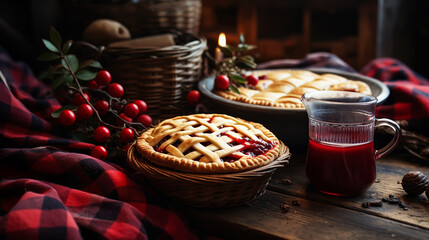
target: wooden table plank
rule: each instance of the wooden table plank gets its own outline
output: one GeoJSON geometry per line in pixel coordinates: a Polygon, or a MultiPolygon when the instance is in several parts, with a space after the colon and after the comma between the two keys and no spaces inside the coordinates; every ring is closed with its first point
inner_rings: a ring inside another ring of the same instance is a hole
{"type": "Polygon", "coordinates": [[[208,234],[229,239],[384,239],[388,238],[407,239],[423,239],[427,238],[429,231],[407,224],[353,210],[331,205],[331,204],[296,197],[271,191],[267,191],[262,197],[245,206],[223,209],[199,209],[187,207],[181,208],[190,221],[192,225],[208,234]],[[289,213],[283,213],[280,206],[285,201],[289,203],[293,200],[300,200],[301,206],[291,206],[289,213]]]}
{"type": "Polygon", "coordinates": [[[410,224],[425,229],[429,229],[429,202],[424,195],[413,197],[408,196],[400,184],[403,175],[410,170],[418,170],[429,176],[429,167],[427,163],[417,161],[408,155],[393,154],[377,161],[377,180],[366,192],[358,196],[352,197],[338,197],[326,195],[319,192],[311,186],[305,175],[304,169],[305,165],[305,154],[294,154],[289,165],[276,171],[269,185],[269,189],[281,193],[304,198],[323,202],[381,217],[396,221],[410,224]],[[401,200],[408,206],[408,211],[405,211],[397,205],[383,203],[383,207],[378,207],[362,208],[362,203],[366,201],[372,202],[381,200],[382,197],[388,197],[389,193],[401,198],[401,200]],[[285,177],[292,181],[291,185],[286,185],[281,182],[285,177]]]}
{"type": "Polygon", "coordinates": [[[209,234],[229,239],[381,239],[389,238],[406,239],[426,239],[429,234],[429,202],[424,195],[413,197],[407,196],[400,183],[403,175],[410,170],[418,170],[429,176],[429,167],[427,163],[416,160],[409,155],[395,153],[377,161],[377,181],[365,193],[354,197],[335,197],[320,193],[310,185],[304,173],[305,159],[305,153],[293,154],[290,164],[276,171],[269,185],[267,193],[260,198],[247,205],[233,208],[221,209],[200,209],[180,206],[193,225],[209,234]],[[375,201],[387,196],[393,194],[401,198],[407,205],[409,210],[405,211],[397,205],[383,203],[382,207],[363,208],[361,204],[365,201],[375,201]],[[285,202],[291,206],[290,211],[286,213],[282,212],[280,205],[285,202]],[[291,204],[291,200],[300,200],[301,206],[295,206],[291,204]],[[285,185],[282,181],[286,177],[293,182],[289,185],[285,185]]]}

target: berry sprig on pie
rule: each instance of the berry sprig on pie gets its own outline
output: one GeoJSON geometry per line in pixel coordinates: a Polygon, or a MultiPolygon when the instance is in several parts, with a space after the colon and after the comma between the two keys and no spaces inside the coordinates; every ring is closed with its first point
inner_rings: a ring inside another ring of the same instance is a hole
{"type": "Polygon", "coordinates": [[[180,171],[196,173],[225,173],[245,171],[269,164],[277,158],[279,154],[279,141],[274,134],[260,124],[246,121],[226,115],[218,114],[193,114],[195,115],[180,116],[163,121],[156,126],[143,133],[137,140],[136,144],[138,152],[146,159],[155,164],[180,171]]]}
{"type": "Polygon", "coordinates": [[[335,74],[317,74],[313,72],[305,70],[270,70],[262,71],[255,71],[251,74],[259,79],[253,84],[249,84],[237,88],[237,91],[233,91],[223,90],[215,86],[213,93],[230,100],[252,104],[285,108],[304,108],[300,99],[303,94],[307,92],[326,90],[359,92],[364,94],[371,95],[371,90],[367,84],[361,81],[350,80],[335,74]]]}

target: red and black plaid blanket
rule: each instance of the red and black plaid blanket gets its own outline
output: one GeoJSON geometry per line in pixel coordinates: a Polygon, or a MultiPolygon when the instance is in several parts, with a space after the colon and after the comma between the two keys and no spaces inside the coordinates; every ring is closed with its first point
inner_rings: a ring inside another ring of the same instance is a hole
{"type": "MultiPolygon", "coordinates": [[[[28,66],[24,63],[14,62],[0,47],[0,70],[7,82],[0,81],[0,137],[1,141],[0,158],[0,239],[197,239],[201,236],[193,232],[181,215],[146,185],[137,185],[121,166],[110,161],[101,161],[86,154],[93,145],[72,140],[70,134],[51,122],[50,114],[61,106],[49,94],[49,89],[35,78],[28,66]]],[[[403,64],[392,59],[378,59],[368,65],[361,73],[380,79],[390,87],[391,95],[386,104],[378,108],[378,115],[398,119],[429,118],[429,86],[428,81],[418,76],[403,64]]],[[[308,67],[312,66],[331,67],[347,71],[354,71],[352,68],[333,55],[320,53],[311,55],[301,60],[287,60],[262,64],[261,67],[308,67]]]]}
{"type": "Polygon", "coordinates": [[[83,153],[88,153],[92,145],[75,141],[57,125],[51,123],[50,114],[61,106],[53,97],[46,97],[49,89],[35,78],[28,66],[22,63],[12,61],[0,47],[0,70],[7,82],[0,81],[0,137],[1,141],[0,158],[0,239],[199,239],[200,237],[191,230],[181,215],[146,186],[137,184],[131,180],[127,172],[118,165],[96,159],[83,153]]]}

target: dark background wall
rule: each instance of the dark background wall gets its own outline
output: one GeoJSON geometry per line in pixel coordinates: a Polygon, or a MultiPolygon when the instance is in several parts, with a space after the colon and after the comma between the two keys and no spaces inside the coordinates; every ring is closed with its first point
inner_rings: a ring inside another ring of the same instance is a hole
{"type": "Polygon", "coordinates": [[[4,1],[0,1],[0,45],[7,49],[14,59],[26,61],[32,66],[37,69],[36,58],[43,50],[41,38],[48,38],[49,26],[59,27],[61,30],[66,31],[63,27],[63,20],[58,0],[39,0],[35,1],[29,0],[6,0],[4,1]]]}
{"type": "Polygon", "coordinates": [[[378,19],[378,31],[376,52],[376,56],[381,57],[394,57],[399,59],[407,64],[429,79],[428,55],[429,57],[429,1],[425,0],[379,0],[378,19]]]}
{"type": "MultiPolygon", "coordinates": [[[[65,39],[79,39],[81,34],[74,24],[67,12],[68,3],[80,1],[64,0],[2,0],[0,4],[0,44],[12,54],[14,58],[23,60],[31,64],[37,70],[38,66],[34,58],[43,51],[41,38],[48,38],[49,25],[55,26],[61,33],[65,39]]],[[[377,6],[377,22],[373,22],[377,27],[374,57],[392,57],[397,58],[410,66],[425,77],[429,78],[429,67],[426,67],[429,53],[429,13],[429,0],[373,0],[377,6]]],[[[85,17],[76,12],[74,18],[85,17]]],[[[306,3],[311,5],[312,1],[308,0],[306,3]]],[[[223,4],[229,1],[218,1],[223,4]]],[[[206,29],[200,29],[202,34],[206,29]]],[[[210,16],[202,16],[203,19],[210,16]]],[[[318,0],[319,4],[324,1],[318,0]]],[[[270,10],[265,7],[265,11],[270,10]]]]}

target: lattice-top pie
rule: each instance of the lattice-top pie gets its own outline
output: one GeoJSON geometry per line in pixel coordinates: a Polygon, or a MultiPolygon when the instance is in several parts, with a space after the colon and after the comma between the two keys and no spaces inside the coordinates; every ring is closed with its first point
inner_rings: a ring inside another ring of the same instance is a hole
{"type": "Polygon", "coordinates": [[[220,173],[244,171],[268,164],[276,159],[279,153],[279,140],[267,129],[260,124],[246,121],[226,115],[216,114],[194,114],[196,115],[181,116],[166,120],[160,123],[155,127],[148,130],[141,135],[137,140],[137,149],[141,155],[153,163],[166,167],[186,172],[203,173],[220,173]]]}
{"type": "Polygon", "coordinates": [[[256,71],[252,74],[259,76],[260,80],[253,88],[243,87],[238,88],[239,94],[226,90],[220,90],[214,89],[214,93],[220,96],[231,100],[259,105],[289,108],[305,108],[300,100],[302,95],[307,92],[324,90],[347,91],[357,92],[369,95],[371,95],[371,90],[367,84],[361,81],[349,80],[341,76],[333,74],[317,74],[313,72],[305,70],[264,70],[256,71]]]}

